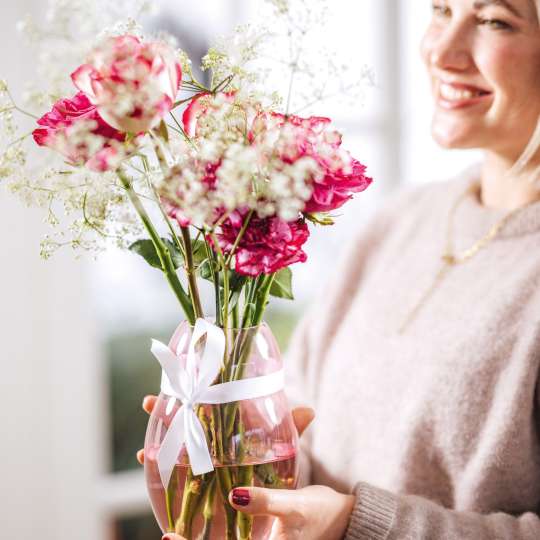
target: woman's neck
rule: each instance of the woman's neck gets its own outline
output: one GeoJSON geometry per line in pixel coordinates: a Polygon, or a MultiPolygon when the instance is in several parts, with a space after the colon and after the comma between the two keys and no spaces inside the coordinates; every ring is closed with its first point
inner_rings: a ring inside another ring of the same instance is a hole
{"type": "Polygon", "coordinates": [[[540,188],[527,180],[534,174],[535,166],[528,167],[518,176],[509,176],[508,174],[515,162],[499,155],[486,153],[481,173],[481,183],[480,200],[483,205],[487,207],[512,210],[540,200],[540,188]]]}

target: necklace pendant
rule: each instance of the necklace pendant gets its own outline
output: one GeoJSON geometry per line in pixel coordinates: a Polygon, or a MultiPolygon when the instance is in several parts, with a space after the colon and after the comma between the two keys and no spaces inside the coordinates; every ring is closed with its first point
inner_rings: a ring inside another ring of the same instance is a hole
{"type": "Polygon", "coordinates": [[[442,260],[446,263],[452,265],[456,264],[457,260],[455,256],[451,254],[446,254],[442,256],[442,260]]]}

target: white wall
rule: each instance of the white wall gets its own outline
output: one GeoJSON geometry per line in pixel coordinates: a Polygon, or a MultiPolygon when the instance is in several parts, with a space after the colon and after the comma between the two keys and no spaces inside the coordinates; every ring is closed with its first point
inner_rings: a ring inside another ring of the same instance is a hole
{"type": "MultiPolygon", "coordinates": [[[[84,265],[75,262],[66,254],[46,263],[39,259],[39,242],[44,232],[41,213],[27,210],[16,199],[0,191],[0,349],[1,353],[0,390],[2,401],[0,416],[1,436],[0,445],[0,537],[47,540],[88,540],[105,539],[105,534],[96,510],[95,484],[103,462],[102,442],[96,439],[97,425],[101,411],[100,359],[95,347],[93,315],[88,306],[84,265]]],[[[38,0],[20,0],[16,2],[3,2],[0,38],[0,76],[9,80],[18,92],[25,78],[32,77],[31,61],[15,32],[15,22],[38,4],[38,0]]]]}

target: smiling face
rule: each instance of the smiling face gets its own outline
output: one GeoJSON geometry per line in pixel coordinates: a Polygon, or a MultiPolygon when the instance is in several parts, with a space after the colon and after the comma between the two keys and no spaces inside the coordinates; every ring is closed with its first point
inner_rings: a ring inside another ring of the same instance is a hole
{"type": "Polygon", "coordinates": [[[495,152],[513,160],[518,158],[532,135],[540,114],[540,30],[534,0],[434,0],[432,18],[422,43],[422,56],[429,73],[436,107],[432,124],[432,136],[442,146],[448,148],[478,148],[495,152]]]}

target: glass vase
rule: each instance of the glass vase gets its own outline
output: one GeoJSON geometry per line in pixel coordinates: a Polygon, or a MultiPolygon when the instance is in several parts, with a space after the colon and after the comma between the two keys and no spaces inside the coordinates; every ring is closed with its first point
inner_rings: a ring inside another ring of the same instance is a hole
{"type": "MultiPolygon", "coordinates": [[[[203,427],[215,470],[198,476],[192,473],[185,446],[180,450],[168,489],[163,486],[158,469],[157,455],[168,428],[181,403],[174,398],[160,394],[148,425],[145,443],[145,473],[147,486],[154,513],[162,532],[176,532],[188,540],[264,540],[270,537],[273,518],[266,516],[250,516],[234,509],[228,502],[228,494],[232,488],[242,486],[257,486],[276,489],[295,489],[298,478],[298,465],[297,460],[298,436],[284,391],[261,397],[217,405],[197,404],[195,411],[203,427]]],[[[219,383],[269,375],[282,369],[282,360],[275,338],[267,325],[263,323],[256,327],[226,331],[227,346],[221,371],[215,383],[219,383]]],[[[179,362],[185,361],[193,328],[185,321],[178,327],[169,344],[170,348],[179,352],[179,362]]]]}

